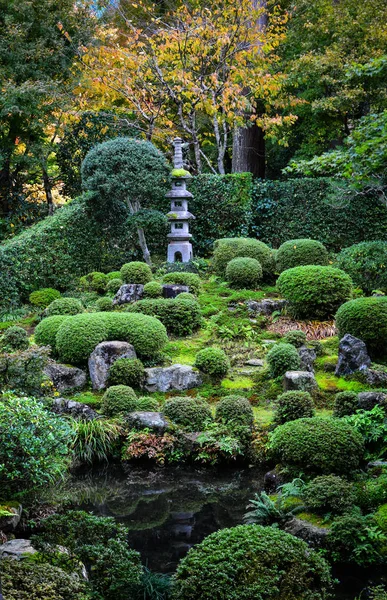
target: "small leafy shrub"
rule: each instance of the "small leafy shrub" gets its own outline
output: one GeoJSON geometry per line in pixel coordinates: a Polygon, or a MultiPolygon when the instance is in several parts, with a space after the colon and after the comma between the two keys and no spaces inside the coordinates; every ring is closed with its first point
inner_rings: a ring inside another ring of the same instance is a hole
{"type": "Polygon", "coordinates": [[[348,333],[364,341],[371,356],[376,357],[387,352],[387,297],[372,297],[370,298],[358,298],[345,303],[338,309],[336,316],[336,324],[340,338],[348,333]]]}
{"type": "Polygon", "coordinates": [[[188,272],[171,272],[164,275],[162,281],[167,284],[174,284],[188,286],[191,293],[197,296],[200,291],[201,286],[201,282],[200,278],[197,274],[188,272]]]}
{"type": "Polygon", "coordinates": [[[302,491],[302,497],[308,509],[324,514],[329,513],[339,514],[344,512],[351,508],[355,501],[355,495],[353,489],[353,484],[338,476],[334,475],[323,475],[315,478],[304,487],[302,491]]]}
{"type": "Polygon", "coordinates": [[[164,465],[170,456],[174,448],[175,438],[167,433],[161,436],[151,432],[148,429],[140,432],[132,431],[128,434],[127,442],[122,451],[122,460],[124,461],[139,460],[144,459],[153,461],[160,465],[164,465]]]}
{"type": "Polygon", "coordinates": [[[364,445],[362,437],[355,429],[342,420],[332,418],[326,419],[319,417],[297,419],[277,427],[271,435],[270,447],[273,454],[279,461],[285,464],[307,472],[347,474],[358,468],[363,457],[364,451],[364,445]]]}
{"type": "Polygon", "coordinates": [[[376,512],[374,516],[374,518],[377,524],[382,531],[387,534],[387,504],[383,504],[385,505],[380,506],[376,512]]]}
{"type": "Polygon", "coordinates": [[[282,272],[277,281],[277,288],[286,300],[288,300],[296,315],[301,318],[324,318],[332,316],[336,311],[340,305],[347,301],[351,297],[352,283],[350,277],[345,272],[335,268],[327,266],[311,266],[305,266],[295,267],[282,272]]]}
{"type": "Polygon", "coordinates": [[[104,312],[112,311],[113,307],[113,302],[111,298],[105,297],[101,297],[103,298],[99,298],[96,302],[96,306],[99,311],[104,312]]]}
{"type": "Polygon", "coordinates": [[[74,438],[71,447],[75,461],[84,464],[92,464],[97,461],[107,461],[113,455],[120,437],[123,433],[122,427],[117,423],[113,421],[102,419],[96,419],[92,420],[75,420],[72,422],[74,433],[74,438]]]}
{"type": "Polygon", "coordinates": [[[281,424],[301,418],[314,417],[314,405],[312,397],[308,392],[298,391],[289,391],[280,395],[277,399],[277,406],[274,417],[277,424],[281,424]]]}
{"type": "Polygon", "coordinates": [[[163,292],[163,288],[161,284],[156,281],[152,281],[145,284],[143,292],[145,298],[157,298],[162,297],[163,292]]]}
{"type": "Polygon", "coordinates": [[[32,305],[37,306],[41,308],[45,308],[55,300],[60,298],[61,294],[58,290],[51,288],[43,288],[38,290],[31,293],[29,297],[29,300],[32,305]]]}
{"type": "Polygon", "coordinates": [[[387,291],[387,275],[386,271],[387,259],[387,243],[384,241],[372,241],[368,242],[362,242],[343,249],[337,256],[337,266],[349,274],[355,285],[360,288],[367,294],[371,294],[372,291],[378,289],[387,291]]]}
{"type": "Polygon", "coordinates": [[[116,294],[120,288],[123,284],[123,282],[121,278],[116,278],[108,281],[106,288],[107,293],[116,294]]]}
{"type": "Polygon", "coordinates": [[[139,359],[123,358],[118,358],[111,366],[109,370],[109,385],[122,385],[134,387],[139,387],[142,382],[145,373],[143,364],[139,359]]]}
{"type": "Polygon", "coordinates": [[[137,398],[135,392],[131,387],[124,385],[116,385],[108,388],[102,398],[101,409],[102,413],[108,416],[114,416],[126,412],[131,412],[136,410],[137,398]]]}
{"type": "Polygon", "coordinates": [[[353,512],[337,517],[333,522],[328,533],[327,538],[328,549],[330,553],[330,557],[333,562],[340,562],[353,563],[363,567],[382,563],[384,559],[382,555],[383,549],[387,541],[387,538],[371,518],[363,516],[359,513],[353,512]]]}
{"type": "Polygon", "coordinates": [[[152,412],[160,410],[159,409],[159,405],[158,401],[154,398],[147,396],[142,396],[144,397],[139,397],[137,401],[137,407],[136,407],[138,411],[148,411],[152,412]]]}
{"type": "Polygon", "coordinates": [[[306,335],[302,330],[292,330],[288,332],[287,332],[283,339],[285,343],[291,344],[297,348],[299,348],[305,344],[307,340],[306,335]]]}
{"type": "Polygon", "coordinates": [[[194,366],[205,373],[213,377],[219,378],[226,375],[230,366],[229,360],[225,352],[219,348],[208,347],[201,350],[196,354],[194,366]]]}
{"type": "Polygon", "coordinates": [[[267,245],[260,241],[252,238],[224,238],[214,241],[213,265],[214,271],[219,276],[224,277],[228,263],[235,258],[240,257],[247,257],[256,259],[261,264],[263,275],[263,279],[268,281],[273,275],[275,270],[273,257],[271,249],[267,245]]]}
{"type": "Polygon", "coordinates": [[[284,242],[277,251],[276,256],[276,264],[278,272],[281,272],[294,267],[306,265],[328,265],[328,253],[324,245],[318,241],[310,239],[295,239],[284,242]]]}
{"type": "Polygon", "coordinates": [[[59,315],[75,315],[84,312],[84,308],[82,304],[79,299],[68,297],[56,299],[47,307],[44,314],[48,317],[59,315]]]}
{"type": "Polygon", "coordinates": [[[112,271],[108,273],[107,274],[106,276],[108,281],[109,282],[113,280],[121,279],[121,272],[119,271],[112,271]]]}
{"type": "Polygon", "coordinates": [[[122,280],[126,283],[131,284],[146,284],[151,281],[153,277],[151,269],[146,263],[138,261],[132,261],[134,262],[127,263],[122,266],[120,271],[122,280]]]}
{"type": "Polygon", "coordinates": [[[194,451],[195,454],[194,459],[200,463],[213,466],[222,463],[233,461],[244,455],[244,448],[240,439],[231,432],[227,426],[217,423],[213,423],[207,427],[205,431],[200,433],[196,440],[194,451]]]}
{"type": "Polygon", "coordinates": [[[235,395],[231,395],[223,398],[217,403],[216,408],[215,417],[217,421],[226,424],[238,425],[252,427],[254,420],[254,415],[253,410],[248,400],[243,397],[235,395]]]}
{"type": "Polygon", "coordinates": [[[43,346],[50,346],[55,352],[56,344],[56,335],[62,323],[70,316],[66,315],[57,315],[48,317],[43,320],[36,326],[34,334],[36,344],[43,346]]]}
{"type": "Polygon", "coordinates": [[[47,392],[53,391],[51,382],[48,381],[43,371],[44,367],[48,364],[49,354],[49,349],[45,347],[40,347],[32,346],[25,350],[0,354],[0,389],[17,391],[23,394],[28,394],[36,396],[43,396],[47,392]]]}
{"type": "Polygon", "coordinates": [[[262,277],[262,268],[259,262],[255,258],[241,257],[233,259],[227,264],[225,277],[231,287],[239,289],[253,289],[257,288],[262,277]]]}
{"type": "Polygon", "coordinates": [[[292,344],[286,343],[279,343],[274,345],[269,351],[267,355],[267,360],[269,367],[271,377],[275,378],[284,375],[286,371],[299,369],[300,365],[300,358],[296,349],[292,344]]]}
{"type": "Polygon", "coordinates": [[[327,600],[332,583],[328,564],[304,542],[281,530],[257,525],[240,525],[235,527],[218,531],[210,535],[188,552],[187,556],[180,561],[173,579],[173,600],[212,600],[221,597],[231,600],[250,600],[264,598],[268,600],[295,600],[327,600]]]}
{"type": "Polygon", "coordinates": [[[166,299],[162,298],[141,300],[128,306],[126,311],[132,313],[140,313],[158,318],[169,333],[179,336],[189,335],[199,328],[201,324],[201,313],[199,303],[194,299],[180,298],[180,294],[176,299],[166,299]]]}
{"type": "Polygon", "coordinates": [[[185,263],[175,262],[171,263],[165,262],[160,267],[160,271],[164,274],[174,272],[189,272],[198,274],[200,266],[202,270],[206,270],[207,264],[205,259],[195,259],[195,261],[190,261],[185,263]]]}
{"type": "Polygon", "coordinates": [[[201,431],[205,428],[207,424],[213,420],[210,407],[206,402],[198,398],[184,397],[175,397],[166,401],[163,408],[163,412],[171,421],[184,428],[190,431],[201,431]]]}
{"type": "Polygon", "coordinates": [[[383,474],[378,477],[361,481],[357,486],[357,503],[361,508],[365,508],[367,510],[373,509],[382,504],[387,503],[387,474],[383,474]]]}
{"type": "Polygon", "coordinates": [[[29,345],[28,335],[26,330],[21,327],[17,326],[10,326],[4,333],[0,338],[0,348],[7,351],[22,350],[28,349],[29,345]]]}
{"type": "Polygon", "coordinates": [[[342,417],[354,414],[358,408],[358,397],[357,393],[349,391],[346,391],[336,394],[335,397],[333,415],[336,417],[342,417]]]}
{"type": "Polygon", "coordinates": [[[371,460],[378,458],[383,458],[387,452],[386,444],[387,434],[387,422],[385,410],[381,406],[377,405],[371,410],[357,410],[355,414],[344,417],[341,419],[354,428],[362,437],[364,441],[366,449],[366,459],[371,460]]]}
{"type": "Polygon", "coordinates": [[[88,291],[93,291],[99,293],[104,293],[107,287],[108,279],[107,275],[101,272],[94,271],[80,278],[80,285],[83,290],[88,291]]]}

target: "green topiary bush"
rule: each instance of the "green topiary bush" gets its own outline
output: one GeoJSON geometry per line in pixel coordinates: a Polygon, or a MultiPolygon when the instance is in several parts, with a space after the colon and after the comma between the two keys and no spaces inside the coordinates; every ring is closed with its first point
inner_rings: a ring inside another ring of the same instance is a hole
{"type": "Polygon", "coordinates": [[[123,284],[123,280],[119,277],[119,278],[110,279],[107,284],[106,289],[107,292],[114,294],[116,294],[120,288],[123,284]]]}
{"type": "Polygon", "coordinates": [[[0,338],[0,348],[7,351],[22,350],[28,349],[29,345],[28,335],[26,330],[21,327],[17,326],[10,326],[4,333],[0,338]]]}
{"type": "Polygon", "coordinates": [[[304,487],[302,491],[302,497],[308,509],[324,514],[329,513],[339,514],[344,512],[351,508],[355,501],[355,495],[353,489],[353,484],[338,476],[334,475],[323,475],[315,478],[304,487]]]}
{"type": "Polygon", "coordinates": [[[215,241],[214,245],[213,262],[213,266],[215,273],[219,276],[224,277],[228,263],[235,258],[240,257],[248,257],[256,259],[261,264],[263,275],[263,280],[269,280],[274,275],[274,261],[271,249],[267,245],[260,241],[252,238],[224,238],[215,241]]]}
{"type": "Polygon", "coordinates": [[[360,243],[343,249],[337,256],[337,266],[341,269],[349,274],[353,281],[355,286],[361,288],[366,294],[370,294],[374,290],[379,289],[387,292],[387,272],[386,268],[387,262],[387,241],[370,241],[360,243]]]}
{"type": "Polygon", "coordinates": [[[111,280],[121,279],[121,272],[119,271],[112,271],[106,274],[106,275],[108,282],[113,281],[111,280]]]}
{"type": "Polygon", "coordinates": [[[333,415],[336,417],[342,417],[354,414],[358,408],[358,397],[357,393],[349,391],[346,391],[337,393],[335,397],[333,415]]]}
{"type": "Polygon", "coordinates": [[[373,297],[371,298],[360,298],[347,302],[340,307],[336,315],[336,324],[340,338],[348,333],[362,340],[367,345],[367,349],[370,354],[374,358],[387,353],[387,297],[373,297]]]}
{"type": "Polygon", "coordinates": [[[364,444],[362,436],[352,427],[341,420],[332,418],[313,417],[298,419],[278,426],[271,435],[270,447],[274,457],[284,464],[306,472],[313,472],[327,474],[335,473],[347,475],[359,467],[364,453],[364,444]]]}
{"type": "Polygon", "coordinates": [[[302,330],[292,330],[288,332],[287,332],[285,336],[283,337],[283,341],[286,343],[291,344],[297,348],[299,348],[305,344],[307,340],[306,335],[302,330]]]}
{"type": "Polygon", "coordinates": [[[159,404],[156,398],[151,397],[147,396],[144,396],[137,399],[137,405],[136,409],[139,411],[151,411],[149,412],[159,411],[159,404]]]}
{"type": "Polygon", "coordinates": [[[194,294],[192,294],[189,292],[181,292],[180,295],[179,293],[175,299],[176,300],[180,301],[183,300],[187,300],[196,301],[197,299],[194,294]]]}
{"type": "Polygon", "coordinates": [[[145,262],[137,261],[132,261],[134,262],[127,263],[122,266],[120,271],[122,280],[128,284],[146,284],[151,281],[153,277],[152,272],[150,268],[145,262]]]}
{"type": "Polygon", "coordinates": [[[173,422],[189,431],[201,431],[213,420],[210,407],[206,402],[198,398],[184,397],[175,397],[166,401],[163,408],[163,413],[173,422]]]}
{"type": "Polygon", "coordinates": [[[145,371],[143,364],[139,359],[123,358],[118,358],[111,366],[109,370],[109,375],[108,377],[110,385],[124,385],[134,387],[139,387],[143,380],[145,371]]]}
{"type": "Polygon", "coordinates": [[[174,284],[188,286],[191,293],[196,295],[200,292],[201,286],[201,282],[200,278],[197,274],[188,272],[174,272],[165,274],[162,279],[163,283],[170,284],[174,284]]]}
{"type": "Polygon", "coordinates": [[[145,284],[143,292],[145,298],[157,298],[162,297],[163,292],[163,288],[161,284],[156,281],[152,281],[145,284]]]}
{"type": "Polygon", "coordinates": [[[46,308],[50,303],[59,298],[61,295],[59,291],[55,289],[51,288],[44,288],[33,292],[29,295],[29,300],[32,305],[37,306],[41,308],[46,308]]]}
{"type": "Polygon", "coordinates": [[[295,267],[282,272],[277,281],[277,288],[286,300],[288,300],[292,308],[298,317],[303,318],[326,318],[332,316],[340,305],[345,302],[350,298],[352,289],[352,283],[349,275],[338,269],[326,266],[311,266],[305,266],[295,267]]]}
{"type": "Polygon", "coordinates": [[[267,355],[267,360],[269,367],[271,377],[275,378],[284,375],[286,371],[299,369],[300,365],[300,358],[296,349],[292,344],[286,343],[279,343],[274,345],[269,351],[267,355]]]}
{"type": "Polygon", "coordinates": [[[82,304],[79,299],[68,297],[56,299],[46,308],[45,313],[47,317],[58,315],[75,315],[84,312],[84,308],[82,304]]]}
{"type": "Polygon", "coordinates": [[[105,297],[101,297],[103,298],[99,298],[96,302],[96,306],[99,311],[104,312],[112,311],[113,307],[113,302],[111,298],[105,297]]]}
{"type": "Polygon", "coordinates": [[[331,581],[329,566],[322,557],[308,547],[306,543],[281,530],[257,525],[239,525],[232,528],[218,531],[210,535],[188,552],[187,556],[180,561],[173,579],[173,600],[296,600],[325,600],[330,597],[331,581]]]}
{"type": "Polygon", "coordinates": [[[148,299],[142,300],[130,305],[126,308],[126,312],[133,313],[140,313],[151,316],[157,317],[166,328],[169,333],[179,336],[189,335],[199,328],[201,324],[201,312],[199,303],[195,300],[187,299],[180,299],[178,295],[176,299],[166,299],[162,298],[156,299],[148,299]]]}
{"type": "Polygon", "coordinates": [[[225,352],[219,348],[208,347],[201,350],[196,354],[194,366],[210,376],[219,378],[226,375],[230,367],[230,362],[225,352]]]}
{"type": "Polygon", "coordinates": [[[262,277],[262,268],[259,262],[255,258],[241,257],[233,259],[227,264],[225,277],[230,286],[239,289],[253,289],[257,288],[262,277]]]}
{"type": "Polygon", "coordinates": [[[254,415],[253,410],[248,400],[243,397],[235,395],[231,395],[223,398],[217,403],[216,408],[215,417],[217,421],[227,424],[231,424],[252,427],[254,420],[254,415]]]}
{"type": "Polygon", "coordinates": [[[98,293],[104,293],[107,287],[108,279],[107,275],[101,272],[95,271],[81,277],[79,282],[82,289],[86,291],[94,291],[98,293]]]}
{"type": "Polygon", "coordinates": [[[305,265],[328,265],[328,253],[324,245],[318,241],[310,239],[295,239],[284,242],[279,248],[276,254],[276,264],[278,272],[281,272],[294,267],[305,265]]]}
{"type": "Polygon", "coordinates": [[[97,317],[98,313],[93,314],[83,314],[67,317],[59,327],[56,336],[56,348],[61,360],[66,363],[76,364],[86,362],[88,358],[95,348],[99,343],[108,339],[108,329],[105,323],[102,319],[97,317]]]}
{"type": "Polygon", "coordinates": [[[36,344],[42,346],[50,346],[55,353],[56,347],[56,336],[59,329],[63,322],[70,317],[67,315],[56,315],[48,317],[43,320],[36,326],[34,334],[36,344]]]}
{"type": "Polygon", "coordinates": [[[298,391],[289,391],[282,394],[277,398],[276,405],[277,405],[274,417],[276,423],[281,424],[301,418],[310,418],[314,416],[314,405],[312,397],[308,392],[298,391]]]}
{"type": "Polygon", "coordinates": [[[131,387],[124,385],[116,385],[108,388],[102,398],[101,409],[102,413],[108,416],[114,416],[120,413],[136,411],[137,397],[134,391],[131,387]]]}

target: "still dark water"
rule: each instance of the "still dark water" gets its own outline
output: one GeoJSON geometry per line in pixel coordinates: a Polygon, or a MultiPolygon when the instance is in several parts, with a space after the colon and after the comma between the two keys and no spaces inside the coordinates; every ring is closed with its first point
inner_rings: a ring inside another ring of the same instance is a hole
{"type": "MultiPolygon", "coordinates": [[[[263,472],[257,469],[230,469],[218,471],[214,469],[158,468],[153,470],[138,468],[124,471],[121,467],[109,466],[109,468],[76,475],[69,483],[69,491],[75,507],[103,516],[111,516],[129,528],[129,541],[131,546],[140,552],[143,562],[151,569],[158,572],[171,573],[176,569],[177,564],[190,548],[216,530],[241,524],[248,503],[255,493],[263,489],[263,472]]],[[[336,600],[353,600],[370,581],[378,579],[378,573],[364,572],[357,568],[333,573],[340,581],[335,594],[336,600]]]]}

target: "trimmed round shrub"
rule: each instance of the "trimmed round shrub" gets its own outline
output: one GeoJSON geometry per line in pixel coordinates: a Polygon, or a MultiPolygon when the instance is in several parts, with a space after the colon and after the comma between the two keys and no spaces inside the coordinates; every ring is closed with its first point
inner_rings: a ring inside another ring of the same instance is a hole
{"type": "Polygon", "coordinates": [[[117,386],[112,386],[107,389],[102,398],[101,409],[102,413],[108,416],[114,416],[120,413],[135,411],[137,406],[137,398],[135,392],[131,387],[124,385],[115,385],[117,386]]]}
{"type": "Polygon", "coordinates": [[[274,456],[282,463],[306,472],[347,474],[358,468],[363,457],[364,451],[364,444],[362,436],[351,426],[339,419],[331,418],[312,417],[299,419],[278,426],[271,435],[270,447],[274,456]]]}
{"type": "Polygon", "coordinates": [[[166,262],[160,265],[160,269],[165,273],[178,272],[189,272],[198,274],[199,270],[197,264],[198,262],[205,263],[205,259],[195,259],[195,262],[191,261],[183,263],[179,262],[174,262],[172,263],[166,262]]]}
{"type": "Polygon", "coordinates": [[[330,597],[329,593],[332,585],[329,566],[322,557],[308,547],[305,542],[279,529],[257,525],[239,525],[232,528],[220,530],[208,536],[200,543],[192,548],[179,563],[173,579],[173,600],[213,600],[223,598],[229,600],[324,600],[330,597]]]}
{"type": "Polygon", "coordinates": [[[158,401],[154,398],[152,397],[144,396],[139,398],[138,397],[136,410],[141,411],[151,411],[149,412],[159,411],[159,405],[158,401]]]}
{"type": "Polygon", "coordinates": [[[122,266],[120,271],[122,280],[128,284],[146,284],[151,281],[153,277],[151,269],[145,262],[137,261],[132,261],[134,262],[127,263],[122,266]]]}
{"type": "Polygon", "coordinates": [[[336,417],[342,417],[354,414],[358,408],[358,397],[357,393],[349,391],[346,391],[337,393],[335,397],[333,415],[336,417]]]}
{"type": "Polygon", "coordinates": [[[117,385],[121,384],[126,386],[139,387],[144,377],[144,368],[143,364],[139,359],[123,358],[118,358],[111,366],[109,370],[109,385],[117,385]]]}
{"type": "Polygon", "coordinates": [[[5,330],[4,334],[0,338],[0,347],[7,349],[14,350],[26,350],[29,346],[28,334],[27,334],[26,330],[21,327],[17,326],[12,326],[5,330]]]}
{"type": "Polygon", "coordinates": [[[121,272],[119,271],[112,271],[106,274],[106,276],[109,283],[112,280],[121,279],[121,272]]]}
{"type": "Polygon", "coordinates": [[[198,398],[184,397],[175,397],[166,401],[163,408],[163,413],[173,422],[190,431],[201,431],[205,428],[207,424],[213,420],[210,407],[206,402],[198,398]]]}
{"type": "Polygon", "coordinates": [[[298,391],[289,391],[282,394],[278,397],[276,402],[277,406],[275,413],[275,422],[281,424],[301,418],[310,418],[314,416],[314,405],[312,397],[308,392],[298,391]]]}
{"type": "Polygon", "coordinates": [[[239,289],[243,288],[252,289],[257,288],[262,277],[262,268],[259,262],[255,258],[241,257],[237,258],[233,259],[227,264],[225,277],[230,286],[239,289]]]}
{"type": "Polygon", "coordinates": [[[300,365],[300,357],[295,347],[289,343],[279,343],[274,345],[269,351],[267,355],[267,360],[269,367],[271,377],[275,378],[284,375],[286,371],[299,369],[300,365]]]}
{"type": "Polygon", "coordinates": [[[57,315],[55,316],[47,317],[38,324],[35,329],[34,335],[36,344],[40,346],[50,346],[54,351],[56,348],[56,336],[59,329],[62,324],[66,320],[70,318],[68,315],[57,315]]]}
{"type": "Polygon", "coordinates": [[[145,284],[143,292],[145,298],[157,298],[162,297],[163,292],[163,288],[161,284],[156,281],[152,281],[145,284]]]}
{"type": "Polygon", "coordinates": [[[77,298],[66,297],[55,300],[46,308],[45,313],[46,317],[57,315],[75,315],[84,312],[84,308],[82,304],[77,298]]]}
{"type": "Polygon", "coordinates": [[[201,282],[200,278],[197,274],[188,272],[174,272],[165,274],[162,279],[163,283],[168,284],[172,284],[188,286],[191,293],[197,296],[200,291],[201,286],[201,282]]]}
{"type": "Polygon", "coordinates": [[[86,362],[88,358],[95,348],[99,343],[108,339],[108,330],[103,320],[96,317],[96,314],[81,314],[66,318],[60,326],[56,335],[56,348],[60,358],[63,362],[76,364],[86,362]]]}
{"type": "Polygon", "coordinates": [[[240,257],[247,257],[256,259],[261,264],[263,275],[264,280],[270,279],[273,275],[275,269],[273,255],[271,249],[264,243],[253,238],[224,238],[214,241],[213,266],[215,273],[219,276],[224,277],[228,263],[235,258],[240,257]]]}
{"type": "Polygon", "coordinates": [[[337,266],[349,274],[353,281],[355,286],[361,288],[366,294],[370,294],[374,290],[380,289],[387,292],[387,241],[371,241],[369,242],[363,242],[343,249],[337,256],[337,266]]]}
{"type": "Polygon", "coordinates": [[[302,330],[292,330],[288,332],[287,332],[285,336],[283,337],[283,341],[286,343],[291,344],[297,348],[299,348],[305,344],[307,340],[306,335],[302,330]]]}
{"type": "Polygon", "coordinates": [[[104,293],[107,287],[108,279],[107,275],[101,272],[95,271],[97,272],[92,272],[80,278],[80,284],[81,288],[87,291],[94,291],[98,293],[104,293]]]}
{"type": "Polygon", "coordinates": [[[302,497],[308,509],[324,514],[332,512],[338,514],[342,513],[351,508],[355,501],[355,496],[352,484],[338,476],[334,475],[323,475],[315,478],[305,486],[302,492],[302,497]]]}
{"type": "Polygon", "coordinates": [[[284,242],[277,251],[276,256],[276,266],[279,273],[288,269],[299,266],[308,265],[328,265],[328,253],[324,245],[318,241],[310,239],[295,239],[284,242]]]}
{"type": "Polygon", "coordinates": [[[114,294],[116,294],[120,288],[123,284],[122,278],[118,277],[119,278],[110,279],[107,284],[106,289],[107,292],[114,294]]]}
{"type": "Polygon", "coordinates": [[[248,400],[243,397],[235,395],[231,395],[223,398],[217,403],[216,408],[215,417],[217,421],[227,424],[231,424],[252,427],[254,420],[254,415],[253,410],[248,400]]]}
{"type": "Polygon", "coordinates": [[[101,297],[103,298],[99,298],[96,302],[96,306],[99,311],[104,312],[111,311],[113,307],[113,302],[111,298],[105,297],[101,297]]]}
{"type": "Polygon", "coordinates": [[[367,346],[367,350],[373,358],[387,353],[387,297],[372,297],[370,298],[360,298],[347,302],[340,307],[336,314],[336,324],[340,338],[348,333],[362,340],[367,346]]]}
{"type": "Polygon", "coordinates": [[[186,300],[197,301],[197,299],[194,294],[192,294],[189,292],[182,292],[176,296],[175,300],[178,301],[186,300]]]}
{"type": "Polygon", "coordinates": [[[31,293],[29,297],[29,301],[32,305],[37,306],[41,308],[45,308],[55,300],[60,298],[61,294],[58,290],[51,288],[43,288],[38,290],[31,293]]]}
{"type": "Polygon", "coordinates": [[[195,367],[207,374],[214,377],[221,377],[226,375],[230,366],[229,360],[225,352],[219,348],[208,347],[198,352],[195,358],[195,367]]]}
{"type": "Polygon", "coordinates": [[[282,272],[277,281],[277,288],[282,295],[290,304],[297,316],[301,318],[326,318],[332,316],[340,305],[345,302],[350,298],[352,289],[351,277],[339,269],[327,266],[312,266],[305,266],[295,267],[282,272]]]}
{"type": "Polygon", "coordinates": [[[178,295],[176,299],[167,299],[163,298],[142,300],[130,305],[126,308],[126,312],[135,313],[141,313],[152,316],[157,317],[166,328],[169,333],[179,336],[190,335],[194,331],[200,327],[202,318],[200,306],[196,299],[179,299],[178,295]]]}

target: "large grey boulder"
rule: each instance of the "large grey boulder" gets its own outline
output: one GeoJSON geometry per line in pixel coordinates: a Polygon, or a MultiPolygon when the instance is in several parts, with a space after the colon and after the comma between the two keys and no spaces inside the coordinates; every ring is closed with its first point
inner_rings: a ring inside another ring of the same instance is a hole
{"type": "Polygon", "coordinates": [[[22,560],[30,557],[37,552],[29,540],[25,539],[14,539],[6,542],[0,546],[0,559],[5,558],[9,558],[17,560],[22,560]]]}
{"type": "Polygon", "coordinates": [[[6,532],[15,530],[20,521],[22,513],[22,505],[15,503],[15,505],[9,506],[5,503],[2,507],[4,509],[8,511],[6,512],[12,513],[8,516],[0,517],[0,530],[6,532]]]}
{"type": "Polygon", "coordinates": [[[158,433],[162,434],[168,429],[169,425],[168,421],[164,418],[163,414],[159,412],[145,411],[137,411],[129,413],[126,417],[126,421],[129,427],[136,429],[143,429],[147,428],[158,433]]]}
{"type": "Polygon", "coordinates": [[[44,372],[51,380],[58,391],[62,393],[80,390],[85,387],[87,380],[87,374],[82,370],[75,367],[71,367],[51,361],[44,369],[44,372]]]}
{"type": "Polygon", "coordinates": [[[173,284],[164,284],[162,287],[163,298],[167,298],[172,299],[176,298],[179,294],[184,293],[189,293],[190,291],[189,287],[188,286],[173,284]]]}
{"type": "Polygon", "coordinates": [[[318,527],[304,520],[294,517],[287,522],[284,527],[285,531],[305,541],[310,546],[316,548],[323,547],[326,542],[326,537],[329,531],[329,528],[318,527]]]}
{"type": "Polygon", "coordinates": [[[119,341],[109,341],[98,344],[90,356],[88,362],[89,371],[92,384],[93,390],[100,390],[105,388],[107,382],[110,366],[119,358],[136,358],[136,353],[133,346],[127,342],[119,341]]]}
{"type": "Polygon", "coordinates": [[[358,394],[358,408],[364,410],[368,411],[373,409],[376,405],[387,406],[387,393],[368,391],[370,392],[362,392],[358,394]]]}
{"type": "Polygon", "coordinates": [[[255,315],[261,315],[270,316],[273,312],[277,311],[281,311],[289,303],[283,299],[272,299],[264,299],[259,301],[249,300],[245,301],[249,312],[255,315]]]}
{"type": "Polygon", "coordinates": [[[76,419],[88,420],[88,421],[97,419],[101,418],[99,414],[91,408],[85,404],[71,400],[68,400],[64,398],[58,398],[53,400],[52,410],[57,414],[67,414],[71,416],[76,419]]]}
{"type": "Polygon", "coordinates": [[[387,372],[385,371],[374,369],[366,369],[362,371],[362,377],[365,383],[366,383],[373,387],[383,387],[383,388],[387,387],[387,372]]]}
{"type": "Polygon", "coordinates": [[[294,391],[292,390],[312,392],[316,390],[318,386],[315,378],[314,374],[308,371],[302,371],[287,371],[284,376],[283,382],[283,386],[285,391],[294,391]]]}
{"type": "Polygon", "coordinates": [[[144,387],[147,391],[152,392],[182,391],[188,389],[199,387],[203,382],[202,375],[192,367],[184,365],[176,364],[166,368],[160,367],[149,368],[145,369],[145,378],[144,387]]]}
{"type": "Polygon", "coordinates": [[[140,284],[125,284],[120,287],[113,300],[113,305],[120,305],[135,302],[142,299],[143,295],[144,285],[140,284]]]}
{"type": "Polygon", "coordinates": [[[314,363],[317,357],[316,351],[312,348],[307,348],[306,346],[302,346],[298,349],[298,353],[300,357],[300,363],[301,369],[305,371],[314,372],[314,363]]]}
{"type": "Polygon", "coordinates": [[[371,364],[371,360],[368,354],[366,346],[364,342],[358,338],[355,337],[350,334],[346,334],[340,341],[339,348],[338,363],[335,371],[335,375],[338,376],[348,375],[358,371],[366,370],[371,364]]]}

